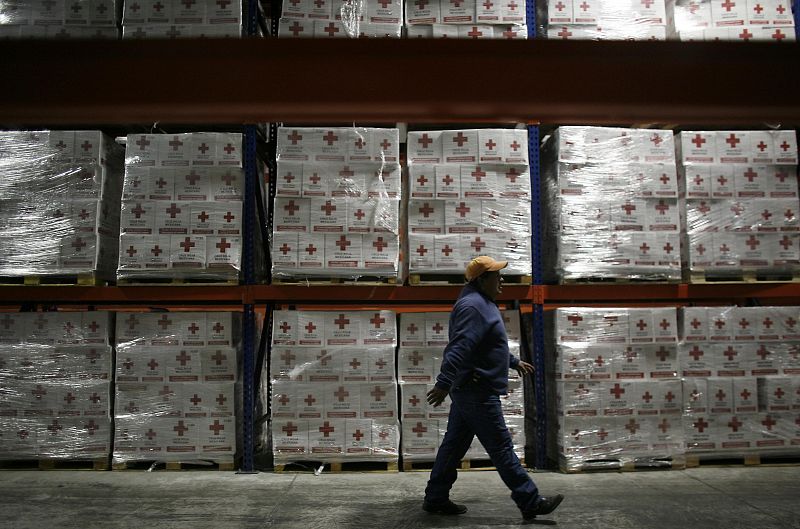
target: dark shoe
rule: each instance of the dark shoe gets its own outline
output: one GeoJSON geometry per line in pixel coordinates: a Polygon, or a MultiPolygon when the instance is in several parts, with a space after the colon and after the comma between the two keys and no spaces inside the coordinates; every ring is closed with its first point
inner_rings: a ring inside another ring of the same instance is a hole
{"type": "Polygon", "coordinates": [[[531,520],[535,519],[537,515],[546,515],[552,513],[560,504],[563,500],[564,496],[560,494],[550,497],[546,497],[540,496],[534,508],[522,513],[524,520],[531,520]]]}
{"type": "Polygon", "coordinates": [[[431,503],[427,501],[423,501],[423,510],[429,513],[445,515],[458,515],[467,512],[467,506],[456,504],[449,500],[447,502],[441,503],[431,503]]]}

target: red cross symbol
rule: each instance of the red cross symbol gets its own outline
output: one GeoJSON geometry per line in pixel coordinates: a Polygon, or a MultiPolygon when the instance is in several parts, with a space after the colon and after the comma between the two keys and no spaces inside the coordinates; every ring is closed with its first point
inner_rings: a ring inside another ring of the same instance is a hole
{"type": "Polygon", "coordinates": [[[790,246],[794,246],[790,238],[786,235],[785,234],[780,242],[779,240],[779,244],[787,251],[790,246]]]}
{"type": "Polygon", "coordinates": [[[772,415],[767,415],[767,416],[764,421],[761,422],[761,424],[767,427],[767,430],[771,431],[773,426],[774,426],[778,423],[770,416],[772,415]]]}
{"type": "Polygon", "coordinates": [[[446,244],[444,248],[441,249],[442,253],[449,257],[450,253],[454,253],[454,249],[449,247],[449,244],[446,244]]]}
{"type": "Polygon", "coordinates": [[[344,386],[339,386],[338,391],[334,392],[334,396],[338,397],[339,402],[344,402],[345,398],[350,396],[349,392],[345,390],[344,386]]]}
{"type": "Polygon", "coordinates": [[[696,186],[701,186],[704,181],[704,177],[703,179],[700,175],[696,175],[694,179],[694,182],[696,186]]]}
{"type": "Polygon", "coordinates": [[[617,383],[616,383],[613,388],[610,389],[610,394],[614,395],[616,399],[619,399],[625,392],[624,388],[623,388],[617,383]]]}
{"type": "MultiPolygon", "coordinates": [[[[387,140],[389,139],[385,139],[378,145],[380,145],[383,151],[388,151],[390,146],[393,145],[387,140]]],[[[390,2],[386,1],[385,3],[387,4],[390,2]]],[[[386,6],[387,5],[382,6],[385,8],[386,6]]],[[[383,3],[385,2],[380,2],[383,3]]]]}
{"type": "Polygon", "coordinates": [[[294,216],[295,212],[300,210],[300,206],[295,204],[294,200],[290,200],[288,204],[284,205],[284,210],[288,212],[289,216],[294,216]]]}
{"type": "Polygon", "coordinates": [[[376,367],[377,367],[382,370],[384,367],[388,365],[386,361],[385,360],[381,358],[375,362],[376,367]]]}
{"type": "Polygon", "coordinates": [[[309,321],[307,325],[304,327],[309,335],[310,334],[318,327],[314,325],[313,322],[309,321]]]}
{"type": "Polygon", "coordinates": [[[774,394],[778,399],[782,399],[785,395],[785,393],[783,389],[779,387],[778,387],[774,393],[774,394]]]}
{"type": "Polygon", "coordinates": [[[662,183],[663,185],[667,185],[670,180],[671,180],[669,176],[665,173],[663,173],[661,177],[659,179],[662,183]]]}
{"type": "Polygon", "coordinates": [[[388,242],[384,242],[383,237],[378,237],[378,239],[372,243],[372,246],[376,248],[378,252],[382,252],[384,248],[388,248],[388,242]]]}
{"type": "Polygon", "coordinates": [[[767,356],[771,354],[769,350],[762,344],[756,354],[761,357],[762,360],[765,360],[767,356]]]}
{"type": "Polygon", "coordinates": [[[327,201],[326,201],[324,205],[320,207],[320,210],[325,212],[326,216],[331,216],[332,212],[337,210],[337,207],[329,200],[327,201]]]}
{"type": "Polygon", "coordinates": [[[631,212],[636,210],[636,206],[631,204],[626,204],[622,206],[621,205],[621,209],[625,210],[626,214],[627,215],[631,215],[631,212]]]}
{"type": "Polygon", "coordinates": [[[215,435],[219,435],[220,431],[225,430],[224,425],[220,424],[218,420],[215,419],[214,423],[213,425],[209,425],[209,430],[213,431],[215,435]]]}
{"type": "MultiPolygon", "coordinates": [[[[515,139],[509,146],[512,150],[516,152],[520,148],[522,147],[521,143],[520,145],[515,139]]],[[[511,7],[511,4],[509,4],[509,7],[511,7]]]]}
{"type": "Polygon", "coordinates": [[[635,434],[636,432],[640,427],[640,425],[634,420],[636,419],[630,419],[626,425],[625,424],[625,428],[631,432],[631,434],[635,434]]]}
{"type": "Polygon", "coordinates": [[[417,407],[417,406],[421,401],[417,396],[416,394],[415,394],[411,396],[411,397],[408,401],[412,406],[413,407],[417,407]]]}
{"type": "Polygon", "coordinates": [[[464,144],[468,142],[468,137],[465,137],[462,132],[458,132],[458,133],[452,140],[453,142],[458,144],[458,147],[463,147],[464,144]]]}
{"type": "Polygon", "coordinates": [[[187,355],[186,351],[181,351],[180,355],[176,356],[176,360],[181,362],[181,366],[186,366],[186,362],[190,360],[191,360],[191,356],[187,355]]]}
{"type": "Polygon", "coordinates": [[[71,404],[75,399],[76,401],[76,397],[73,396],[72,392],[68,392],[66,396],[65,396],[63,400],[67,402],[67,404],[71,404]]]}
{"type": "Polygon", "coordinates": [[[46,428],[51,432],[52,435],[56,435],[59,431],[63,429],[63,426],[59,424],[58,420],[54,419],[50,425],[46,428]]]}
{"type": "Polygon", "coordinates": [[[751,250],[755,250],[757,246],[761,245],[760,244],[760,241],[753,235],[751,235],[747,241],[744,243],[749,246],[751,250]]]}
{"type": "Polygon", "coordinates": [[[316,401],[316,399],[310,394],[308,394],[304,401],[309,407],[313,405],[316,401]]]}
{"type": "Polygon", "coordinates": [[[738,356],[738,352],[731,346],[729,346],[723,353],[723,355],[727,357],[729,361],[733,361],[734,356],[738,356]]]}
{"type": "MultiPolygon", "coordinates": [[[[729,137],[724,140],[729,144],[731,148],[736,148],[737,144],[742,141],[732,132],[729,137]]],[[[736,5],[729,0],[725,0],[725,3],[722,4],[723,7],[726,7],[726,2],[732,7],[736,5]]],[[[730,7],[726,10],[730,11],[730,7]]]]}
{"type": "Polygon", "coordinates": [[[80,237],[78,237],[71,245],[79,251],[83,248],[87,246],[86,242],[80,237]]]}
{"type": "MultiPolygon", "coordinates": [[[[707,202],[701,200],[699,209],[698,210],[704,215],[711,211],[711,208],[709,207],[707,202]]],[[[723,179],[725,178],[724,177],[720,177],[721,179],[720,183],[724,186],[724,181],[728,181],[723,179]]]]}
{"type": "Polygon", "coordinates": [[[421,212],[425,218],[429,218],[430,213],[432,213],[436,210],[430,206],[428,202],[424,202],[422,207],[418,209],[420,214],[421,212]]]}
{"type": "Polygon", "coordinates": [[[290,350],[285,350],[281,355],[281,359],[285,361],[283,362],[287,365],[291,365],[293,360],[297,358],[296,357],[290,350]]]}
{"type": "Polygon", "coordinates": [[[444,329],[444,328],[439,322],[435,322],[437,323],[431,328],[435,331],[436,334],[440,334],[444,329]]]}
{"type": "Polygon", "coordinates": [[[374,397],[376,402],[380,402],[382,398],[382,397],[386,396],[386,392],[379,386],[375,386],[374,390],[370,392],[370,395],[374,397]]]}
{"type": "Polygon", "coordinates": [[[177,214],[182,212],[181,208],[178,208],[175,203],[172,203],[170,207],[165,211],[170,214],[170,218],[171,218],[175,219],[177,214]]]}
{"type": "Polygon", "coordinates": [[[555,5],[555,6],[558,11],[563,11],[563,9],[567,6],[560,1],[555,5]]]}
{"type": "Polygon", "coordinates": [[[64,325],[64,329],[67,334],[71,335],[74,329],[75,329],[74,325],[70,322],[68,322],[64,325]]]}
{"type": "Polygon", "coordinates": [[[752,183],[754,179],[758,177],[758,173],[754,172],[752,168],[748,168],[748,169],[744,174],[744,175],[748,180],[748,181],[752,183]]]}
{"type": "Polygon", "coordinates": [[[704,138],[703,138],[701,134],[696,134],[696,136],[690,141],[695,144],[698,149],[702,147],[702,145],[708,141],[704,138]]]}
{"type": "Polygon", "coordinates": [[[428,249],[423,246],[425,245],[420,245],[415,251],[421,256],[419,257],[424,257],[425,253],[429,252],[428,251],[428,249]]]}
{"type": "Polygon", "coordinates": [[[190,400],[194,406],[197,406],[201,401],[202,403],[202,398],[201,398],[195,393],[191,399],[190,400]]]}
{"type": "Polygon", "coordinates": [[[750,398],[751,394],[746,388],[740,393],[740,395],[744,400],[748,400],[750,398]]]}
{"type": "MultiPolygon", "coordinates": [[[[490,138],[488,142],[484,145],[490,150],[494,150],[494,147],[498,145],[490,138]]],[[[488,6],[484,2],[484,6],[488,9],[493,5],[487,0],[488,6]]]]}
{"type": "Polygon", "coordinates": [[[786,8],[781,4],[780,3],[776,9],[782,16],[786,10],[786,8]]]}
{"type": "Polygon", "coordinates": [[[327,366],[327,362],[332,358],[331,355],[324,351],[321,351],[319,355],[317,356],[317,360],[319,360],[322,366],[327,366]]]}
{"type": "Polygon", "coordinates": [[[338,247],[339,247],[341,251],[345,251],[352,243],[351,241],[347,240],[346,236],[342,235],[337,243],[336,243],[338,247]]]}
{"type": "Polygon", "coordinates": [[[642,244],[639,249],[643,252],[641,253],[646,253],[648,252],[650,248],[647,244],[646,242],[642,244]]]}
{"type": "Polygon", "coordinates": [[[208,214],[204,211],[203,211],[197,216],[198,220],[199,220],[204,223],[208,218],[210,218],[208,214]]]}
{"type": "Polygon", "coordinates": [[[739,422],[737,417],[733,417],[731,421],[726,425],[731,428],[733,432],[738,432],[739,427],[743,426],[743,423],[739,422]]]}
{"type": "MultiPolygon", "coordinates": [[[[782,144],[780,145],[781,149],[785,152],[787,152],[791,146],[791,145],[784,140],[782,144]]],[[[778,6],[782,8],[784,6],[778,6]]]]}
{"type": "Polygon", "coordinates": [[[135,142],[137,146],[139,146],[140,150],[143,151],[149,146],[151,142],[147,140],[146,136],[141,136],[140,139],[135,142]]]}
{"type": "MultiPolygon", "coordinates": [[[[423,133],[421,137],[416,141],[422,145],[424,149],[427,149],[430,144],[433,143],[434,140],[429,137],[427,133],[423,133]]],[[[423,9],[424,5],[420,5],[419,3],[416,5],[419,5],[420,9],[423,9]]]]}
{"type": "Polygon", "coordinates": [[[85,209],[82,209],[80,215],[79,213],[79,217],[83,220],[85,220],[90,217],[90,216],[89,212],[85,209]]]}
{"type": "Polygon", "coordinates": [[[384,317],[381,317],[380,313],[375,313],[373,317],[368,321],[374,325],[376,329],[382,327],[380,326],[387,321],[384,317]]]}
{"type": "Polygon", "coordinates": [[[476,170],[471,173],[471,176],[473,176],[477,182],[483,181],[482,180],[482,178],[486,177],[486,172],[482,171],[480,167],[476,167],[476,170]]]}
{"type": "Polygon", "coordinates": [[[286,425],[282,427],[282,431],[288,436],[290,437],[292,436],[294,432],[298,431],[298,427],[296,426],[290,421],[286,425]]]}
{"type": "MultiPolygon", "coordinates": [[[[328,131],[324,137],[323,135],[323,140],[327,142],[328,146],[332,146],[334,142],[338,141],[339,137],[334,134],[333,131],[328,131]]],[[[338,27],[336,31],[338,32],[338,27]]],[[[333,25],[332,23],[331,26],[333,25]]]]}
{"type": "Polygon", "coordinates": [[[519,8],[518,4],[516,4],[513,0],[507,4],[508,9],[513,12],[514,11],[515,11],[518,6],[519,8]]]}
{"type": "Polygon", "coordinates": [[[220,250],[220,253],[224,254],[226,253],[226,249],[231,248],[231,243],[227,242],[226,238],[222,238],[219,242],[215,244],[216,248],[220,250]]]}
{"type": "Polygon", "coordinates": [[[769,210],[765,209],[762,213],[761,215],[763,219],[768,221],[773,215],[769,210]]]}
{"type": "MultiPolygon", "coordinates": [[[[292,25],[289,29],[292,33],[294,37],[298,37],[301,32],[305,29],[300,25],[298,21],[294,21],[292,25]]],[[[298,4],[300,0],[290,0],[294,6],[295,5],[298,4]]],[[[294,141],[293,144],[297,144],[294,141]]],[[[299,137],[302,139],[302,136],[299,137]]]]}
{"type": "Polygon", "coordinates": [[[309,244],[304,250],[308,254],[313,256],[313,255],[317,250],[314,246],[313,244],[309,244]]]}
{"type": "Polygon", "coordinates": [[[128,253],[129,257],[133,257],[137,252],[133,245],[130,245],[128,249],[127,248],[126,253],[128,253]]]}
{"type": "Polygon", "coordinates": [[[196,247],[196,243],[191,241],[191,237],[186,237],[184,241],[179,246],[183,247],[185,253],[191,252],[191,248],[196,247]]]}
{"type": "Polygon", "coordinates": [[[671,325],[668,320],[664,319],[662,319],[661,323],[659,325],[665,332],[671,325]]]}
{"type": "Polygon", "coordinates": [[[346,325],[350,324],[350,320],[346,318],[344,314],[340,313],[338,318],[333,322],[337,325],[338,325],[340,330],[344,329],[346,325]]]}
{"type": "Polygon", "coordinates": [[[292,142],[292,145],[297,145],[298,141],[301,141],[303,138],[303,136],[299,134],[297,130],[293,130],[291,134],[286,137],[292,142]]]}
{"type": "Polygon", "coordinates": [[[187,330],[189,330],[193,336],[197,331],[201,328],[197,326],[195,322],[192,322],[191,326],[189,326],[187,330]]]}
{"type": "Polygon", "coordinates": [[[604,441],[607,436],[608,438],[609,433],[603,428],[601,428],[598,432],[597,434],[599,438],[603,441],[604,441]]]}
{"type": "Polygon", "coordinates": [[[573,327],[574,327],[578,326],[579,322],[583,321],[583,320],[582,316],[576,314],[572,314],[567,316],[567,320],[571,322],[573,327]]]}
{"type": "Polygon", "coordinates": [[[412,362],[414,366],[418,366],[420,361],[424,360],[424,356],[419,354],[419,352],[415,350],[409,357],[409,358],[412,362]]]}
{"type": "Polygon", "coordinates": [[[137,219],[141,218],[141,215],[145,213],[147,211],[142,208],[141,204],[137,203],[135,208],[132,211],[137,219]]]}
{"type": "Polygon", "coordinates": [[[323,426],[319,427],[319,432],[323,433],[325,438],[327,438],[335,431],[334,427],[330,425],[328,421],[325,421],[323,426]]]}
{"type": "Polygon", "coordinates": [[[747,28],[743,28],[745,29],[737,36],[741,39],[746,41],[754,37],[754,35],[753,34],[749,32],[747,28]]]}
{"type": "Polygon", "coordinates": [[[227,360],[227,356],[223,354],[222,353],[222,352],[218,350],[214,353],[216,354],[211,357],[211,359],[215,361],[216,365],[221,366],[223,361],[227,360]]]}
{"type": "Polygon", "coordinates": [[[151,358],[151,360],[146,364],[150,369],[151,371],[155,371],[155,370],[159,365],[155,358],[151,358]]]}
{"type": "Polygon", "coordinates": [[[467,206],[466,206],[464,202],[460,202],[458,207],[455,208],[455,211],[459,213],[461,218],[465,218],[467,212],[468,214],[471,210],[471,208],[467,206]]]}
{"type": "Polygon", "coordinates": [[[602,367],[604,363],[604,360],[602,356],[601,355],[597,355],[599,356],[595,359],[595,363],[600,367],[602,367]]]}
{"type": "MultiPolygon", "coordinates": [[[[663,141],[664,141],[660,135],[658,134],[653,134],[650,139],[651,143],[652,141],[657,148],[663,141]]],[[[653,2],[653,0],[642,0],[642,3],[649,2],[653,2]]],[[[650,7],[649,5],[646,7],[650,7]]]]}
{"type": "Polygon", "coordinates": [[[181,437],[190,429],[185,425],[183,420],[179,420],[177,425],[173,427],[173,431],[177,432],[179,437],[181,437]]]}
{"type": "Polygon", "coordinates": [[[355,370],[357,370],[360,365],[362,365],[361,362],[359,362],[357,358],[353,358],[351,362],[348,364],[355,370]]]}
{"type": "Polygon", "coordinates": [[[722,390],[720,389],[715,395],[718,401],[722,401],[727,397],[726,393],[722,390]]]}
{"type": "Polygon", "coordinates": [[[642,398],[646,403],[649,403],[654,397],[648,392],[650,391],[646,391],[642,398]]]}
{"type": "Polygon", "coordinates": [[[636,325],[639,329],[640,331],[644,331],[648,326],[646,322],[644,320],[640,319],[636,325]]]}
{"type": "Polygon", "coordinates": [[[518,172],[516,168],[512,168],[505,174],[506,178],[510,179],[512,183],[515,183],[517,178],[521,176],[521,173],[518,172]]]}
{"type": "MultiPolygon", "coordinates": [[[[772,38],[779,41],[783,40],[787,36],[780,29],[776,29],[775,33],[771,35],[772,38]]],[[[784,149],[785,152],[788,148],[788,144],[785,143],[784,144],[780,146],[784,149]]]]}
{"type": "MultiPolygon", "coordinates": [[[[725,253],[723,254],[730,252],[730,248],[726,245],[728,244],[722,244],[719,249],[721,253],[725,253]]],[[[717,326],[719,327],[719,322],[717,322],[717,326]]]]}
{"type": "Polygon", "coordinates": [[[418,438],[420,438],[424,436],[422,435],[428,431],[428,429],[420,422],[419,421],[413,429],[412,427],[412,432],[416,434],[418,438]]]}
{"type": "Polygon", "coordinates": [[[293,250],[291,249],[293,248],[289,247],[285,242],[282,247],[278,249],[285,255],[287,255],[289,251],[293,250]]]}
{"type": "Polygon", "coordinates": [[[560,36],[562,39],[566,40],[573,35],[568,29],[567,27],[563,27],[561,31],[556,35],[560,36]]]}
{"type": "Polygon", "coordinates": [[[164,330],[166,330],[166,328],[172,324],[172,321],[167,317],[169,316],[164,315],[157,322],[160,327],[164,330]]]}
{"type": "Polygon", "coordinates": [[[691,351],[690,350],[689,355],[693,357],[695,361],[699,361],[700,357],[704,356],[704,350],[700,349],[696,344],[691,351]]]}
{"type": "Polygon", "coordinates": [[[693,423],[693,427],[697,429],[700,433],[703,433],[705,428],[709,426],[709,422],[708,424],[703,418],[699,418],[698,420],[693,423]]]}
{"type": "Polygon", "coordinates": [[[230,143],[228,143],[223,149],[226,153],[226,154],[230,156],[232,153],[236,151],[236,147],[234,146],[230,143]]]}
{"type": "Polygon", "coordinates": [[[473,38],[476,39],[482,36],[483,34],[484,33],[480,32],[476,26],[473,26],[471,30],[467,33],[468,36],[473,38]]]}
{"type": "Polygon", "coordinates": [[[591,5],[584,1],[579,7],[585,12],[586,11],[591,7],[591,5]]]}
{"type": "Polygon", "coordinates": [[[288,183],[290,183],[297,177],[290,171],[283,176],[284,180],[288,183]]]}

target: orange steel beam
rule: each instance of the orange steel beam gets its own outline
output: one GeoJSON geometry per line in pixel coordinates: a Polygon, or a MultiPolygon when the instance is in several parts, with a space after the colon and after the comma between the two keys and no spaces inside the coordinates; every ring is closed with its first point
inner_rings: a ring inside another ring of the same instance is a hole
{"type": "Polygon", "coordinates": [[[450,40],[266,39],[192,39],[168,41],[9,41],[0,43],[0,69],[8,74],[0,89],[0,122],[7,126],[170,122],[175,123],[244,123],[266,121],[314,122],[391,121],[416,122],[465,122],[514,121],[574,124],[649,123],[735,124],[764,123],[799,124],[800,44],[717,42],[637,42],[450,40]],[[481,80],[478,65],[500,73],[481,80]],[[777,72],[779,83],[752,73],[777,72]]]}

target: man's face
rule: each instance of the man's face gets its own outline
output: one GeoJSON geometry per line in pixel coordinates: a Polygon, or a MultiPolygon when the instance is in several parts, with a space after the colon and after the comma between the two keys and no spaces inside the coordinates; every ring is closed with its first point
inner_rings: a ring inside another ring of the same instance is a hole
{"type": "Polygon", "coordinates": [[[503,281],[499,271],[485,272],[481,278],[482,291],[485,295],[494,301],[502,291],[502,287],[503,281]]]}

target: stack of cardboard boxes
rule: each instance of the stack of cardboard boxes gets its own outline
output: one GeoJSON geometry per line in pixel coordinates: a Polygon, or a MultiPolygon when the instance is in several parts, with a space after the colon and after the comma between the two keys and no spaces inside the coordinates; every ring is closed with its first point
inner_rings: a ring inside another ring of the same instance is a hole
{"type": "Polygon", "coordinates": [[[399,0],[292,0],[283,3],[281,17],[279,21],[279,38],[362,38],[366,37],[387,38],[400,38],[403,24],[403,2],[399,0]]]}
{"type": "Polygon", "coordinates": [[[526,129],[473,129],[408,132],[408,200],[407,209],[409,270],[410,274],[462,274],[468,262],[476,256],[486,254],[510,263],[501,273],[511,275],[529,275],[531,270],[531,186],[528,162],[528,137],[526,129]]]}
{"type": "Polygon", "coordinates": [[[244,0],[193,0],[177,2],[158,0],[125,0],[122,20],[123,38],[128,39],[157,38],[237,38],[242,36],[243,28],[243,8],[244,0]]]}
{"type": "Polygon", "coordinates": [[[117,277],[124,279],[151,278],[196,278],[214,280],[236,280],[240,274],[242,253],[244,172],[242,168],[242,135],[237,133],[190,133],[186,134],[138,134],[128,135],[120,230],[119,267],[117,277]]]}
{"type": "Polygon", "coordinates": [[[107,460],[111,450],[111,427],[110,406],[113,358],[109,340],[110,314],[106,312],[47,312],[43,313],[4,313],[0,319],[0,459],[32,459],[107,460]]]}
{"type": "Polygon", "coordinates": [[[526,0],[503,0],[499,2],[477,2],[473,0],[418,0],[405,2],[407,38],[453,38],[476,39],[524,39],[528,37],[526,8],[527,4],[526,0]]]}
{"type": "Polygon", "coordinates": [[[794,131],[685,131],[678,135],[680,171],[685,199],[686,249],[689,271],[700,276],[742,275],[748,273],[763,275],[794,275],[800,270],[800,231],[797,168],[798,160],[797,139],[794,131]]]}
{"type": "Polygon", "coordinates": [[[400,441],[395,368],[396,325],[394,311],[285,311],[274,312],[270,373],[263,377],[262,398],[271,404],[271,430],[273,454],[277,464],[306,461],[346,462],[351,461],[398,462],[400,441]],[[271,394],[266,382],[271,378],[271,394]]]}
{"type": "Polygon", "coordinates": [[[34,38],[38,39],[45,38],[82,38],[118,39],[119,35],[117,27],[117,12],[122,0],[51,0],[47,1],[27,0],[16,0],[2,3],[0,21],[0,38],[34,38]]]}
{"type": "Polygon", "coordinates": [[[744,1],[722,0],[667,0],[667,12],[671,30],[678,39],[686,41],[700,41],[725,40],[787,42],[796,40],[795,27],[791,3],[786,0],[750,0],[744,1]]]}
{"type": "Polygon", "coordinates": [[[219,462],[231,463],[236,452],[238,356],[238,316],[229,312],[131,313],[117,313],[116,334],[115,434],[113,459],[116,464],[139,460],[152,461],[190,461],[207,459],[219,462]]]}
{"type": "Polygon", "coordinates": [[[546,141],[543,151],[542,173],[544,184],[544,239],[555,246],[555,251],[544,254],[545,275],[551,280],[564,281],[597,278],[627,278],[661,280],[677,280],[681,278],[681,218],[678,205],[678,187],[673,136],[670,131],[571,126],[558,128],[546,141]]]}
{"type": "Polygon", "coordinates": [[[545,12],[540,11],[540,19],[546,21],[546,36],[550,39],[575,40],[666,40],[668,33],[668,21],[664,0],[626,0],[622,2],[607,0],[547,0],[545,12]]]}
{"type": "Polygon", "coordinates": [[[0,276],[91,274],[102,279],[113,279],[118,245],[119,209],[122,180],[122,149],[99,131],[54,131],[0,132],[0,152],[3,158],[0,183],[0,245],[3,249],[0,259],[0,276]]]}
{"type": "MultiPolygon", "coordinates": [[[[400,346],[398,350],[398,378],[401,390],[400,415],[403,429],[402,446],[404,461],[433,461],[446,431],[450,407],[450,398],[446,399],[439,407],[434,408],[427,403],[426,394],[433,386],[439,373],[444,349],[448,342],[449,312],[431,312],[427,313],[402,313],[400,319],[400,346]]],[[[524,421],[525,404],[523,382],[515,370],[510,370],[508,394],[501,397],[505,421],[512,436],[515,451],[520,458],[524,457],[525,440],[524,421]]],[[[520,330],[519,313],[515,311],[502,311],[511,353],[520,358],[520,330]]],[[[488,456],[476,437],[465,458],[469,460],[486,460],[488,456]]]]}
{"type": "Polygon", "coordinates": [[[282,128],[278,132],[278,159],[272,241],[272,277],[298,278],[311,276],[357,278],[361,276],[398,277],[400,273],[399,258],[400,245],[399,208],[401,193],[401,169],[399,163],[399,129],[365,128],[282,128]]]}

